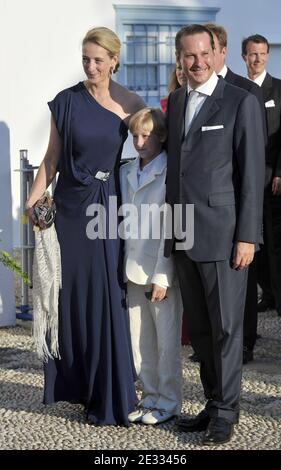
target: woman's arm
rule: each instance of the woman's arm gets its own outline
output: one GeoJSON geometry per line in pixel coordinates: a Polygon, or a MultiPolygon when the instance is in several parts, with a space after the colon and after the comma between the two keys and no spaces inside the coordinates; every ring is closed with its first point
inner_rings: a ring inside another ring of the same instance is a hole
{"type": "Polygon", "coordinates": [[[53,117],[51,117],[51,125],[49,142],[48,146],[47,151],[43,160],[40,165],[28,199],[25,206],[27,216],[31,217],[31,213],[29,211],[36,202],[43,194],[50,184],[54,178],[56,174],[57,168],[57,164],[60,156],[61,150],[61,140],[54,122],[53,117]]]}

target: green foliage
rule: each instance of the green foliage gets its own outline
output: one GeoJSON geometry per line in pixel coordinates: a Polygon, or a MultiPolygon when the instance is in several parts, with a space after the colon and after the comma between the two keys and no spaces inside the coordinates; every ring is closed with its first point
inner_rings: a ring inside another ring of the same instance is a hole
{"type": "Polygon", "coordinates": [[[26,273],[22,271],[21,267],[18,265],[16,261],[9,253],[5,251],[0,249],[0,263],[1,263],[6,267],[11,270],[17,275],[22,278],[25,283],[29,285],[30,281],[26,273]]]}

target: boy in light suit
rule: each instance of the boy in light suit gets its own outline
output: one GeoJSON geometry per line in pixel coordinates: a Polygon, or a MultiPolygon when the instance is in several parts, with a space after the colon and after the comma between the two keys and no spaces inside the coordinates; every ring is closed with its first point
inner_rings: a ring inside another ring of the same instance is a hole
{"type": "Polygon", "coordinates": [[[165,118],[160,109],[144,108],[135,114],[131,119],[129,125],[135,147],[139,154],[135,160],[122,166],[120,175],[123,210],[124,217],[126,213],[125,204],[133,204],[137,214],[137,219],[131,220],[131,230],[130,235],[125,236],[125,251],[124,274],[127,287],[130,329],[135,367],[143,387],[142,398],[136,410],[129,414],[129,421],[147,424],[156,424],[166,421],[181,412],[181,341],[182,303],[179,288],[176,284],[173,260],[164,257],[163,216],[159,208],[164,208],[165,200],[165,186],[167,155],[162,149],[166,136],[165,118]],[[153,232],[153,223],[160,214],[157,238],[153,232]],[[144,204],[151,205],[152,220],[149,208],[144,204]]]}

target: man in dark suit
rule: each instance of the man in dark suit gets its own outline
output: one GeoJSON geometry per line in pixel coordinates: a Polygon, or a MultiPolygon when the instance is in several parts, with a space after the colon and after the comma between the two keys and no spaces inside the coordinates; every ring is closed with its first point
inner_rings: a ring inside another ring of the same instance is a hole
{"type": "Polygon", "coordinates": [[[264,245],[258,256],[258,281],[263,291],[262,298],[258,306],[258,311],[264,311],[275,307],[280,317],[281,315],[281,80],[273,77],[266,72],[265,68],[269,54],[269,44],[266,38],[258,34],[243,39],[242,46],[242,56],[246,64],[248,73],[248,77],[261,87],[263,94],[267,120],[268,143],[266,150],[266,162],[264,202],[264,245]]]}
{"type": "Polygon", "coordinates": [[[223,77],[227,82],[246,90],[251,93],[255,95],[259,103],[261,108],[265,139],[267,140],[267,136],[266,117],[264,107],[264,102],[263,95],[262,91],[258,85],[251,80],[244,77],[233,72],[225,63],[227,52],[227,33],[225,29],[221,26],[214,23],[208,23],[203,25],[208,28],[212,33],[215,47],[214,51],[215,57],[215,70],[218,75],[223,77]]]}
{"type": "MultiPolygon", "coordinates": [[[[252,81],[233,72],[225,65],[227,50],[227,34],[225,30],[222,26],[212,23],[204,24],[212,33],[215,46],[215,69],[216,73],[224,78],[227,82],[244,89],[255,95],[259,102],[262,116],[265,141],[267,140],[267,136],[266,119],[262,89],[252,81]]],[[[249,267],[248,274],[247,289],[244,316],[243,329],[243,365],[253,360],[253,352],[257,336],[257,322],[258,318],[257,303],[257,256],[255,255],[254,259],[249,267]]],[[[259,190],[263,193],[263,187],[259,190]]]]}
{"type": "MultiPolygon", "coordinates": [[[[215,445],[229,441],[239,416],[239,402],[241,379],[243,334],[242,330],[248,268],[253,258],[256,244],[261,243],[262,197],[257,189],[263,184],[264,172],[264,144],[261,115],[257,100],[253,95],[218,78],[215,72],[214,44],[211,32],[203,25],[191,25],[181,29],[176,35],[176,55],[188,80],[188,85],[177,90],[169,96],[167,112],[168,135],[167,202],[173,208],[175,204],[181,204],[185,215],[185,204],[194,204],[194,243],[192,247],[173,239],[165,241],[165,256],[169,256],[173,250],[185,309],[187,314],[192,346],[201,359],[201,378],[207,402],[204,410],[195,419],[183,419],[179,421],[179,429],[189,432],[206,430],[203,443],[207,445],[215,445]]],[[[175,226],[180,225],[175,216],[175,226]]]]}

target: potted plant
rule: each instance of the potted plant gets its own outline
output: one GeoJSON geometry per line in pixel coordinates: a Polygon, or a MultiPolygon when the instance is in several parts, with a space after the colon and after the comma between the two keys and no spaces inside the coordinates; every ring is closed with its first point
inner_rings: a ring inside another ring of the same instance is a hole
{"type": "MultiPolygon", "coordinates": [[[[1,263],[6,267],[14,272],[17,276],[21,277],[26,284],[30,282],[28,277],[26,273],[22,271],[21,267],[20,267],[16,261],[7,251],[0,249],[0,263],[1,263]]],[[[0,241],[1,243],[1,238],[0,241]]]]}

